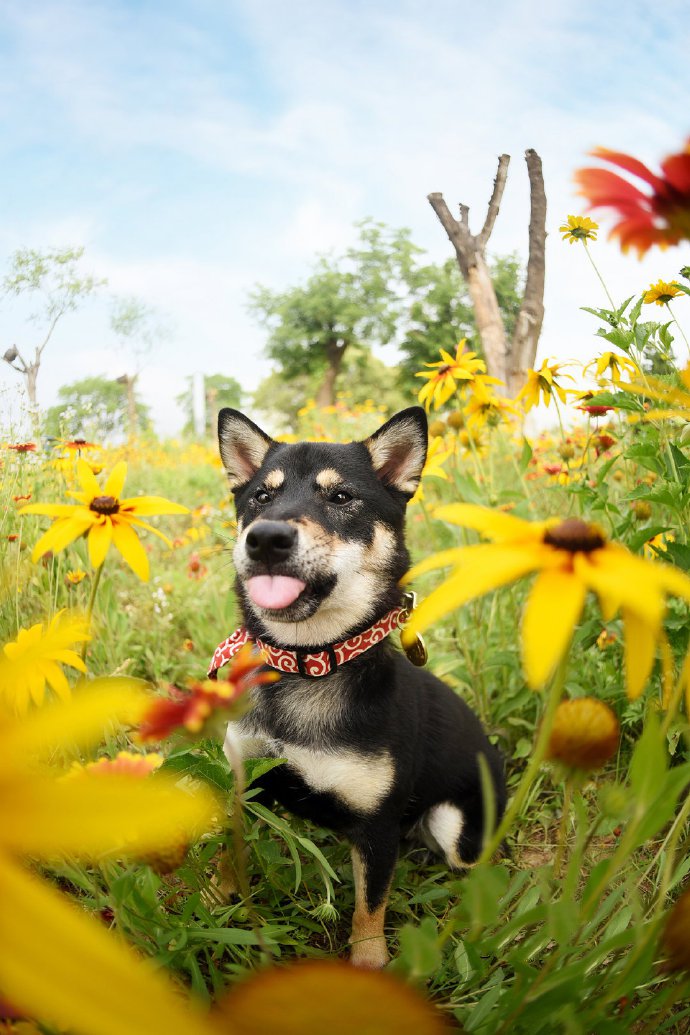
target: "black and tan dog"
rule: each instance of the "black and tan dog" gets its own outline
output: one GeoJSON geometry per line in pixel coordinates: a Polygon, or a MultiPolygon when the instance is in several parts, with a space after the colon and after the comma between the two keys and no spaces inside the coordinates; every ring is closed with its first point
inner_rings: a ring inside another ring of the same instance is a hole
{"type": "Polygon", "coordinates": [[[356,898],[351,939],[351,960],[359,966],[382,967],[389,959],[383,928],[387,896],[402,835],[417,834],[456,868],[471,864],[480,853],[484,831],[484,811],[478,757],[484,755],[493,779],[496,816],[504,811],[505,793],[502,763],[470,708],[440,680],[414,666],[391,644],[388,634],[404,619],[399,582],[410,562],[404,540],[405,509],[418,484],[426,456],[427,430],[424,410],[414,407],[397,414],[365,442],[278,444],[240,412],[224,408],[219,415],[220,452],[236,502],[239,535],[234,550],[238,594],[246,624],[218,648],[211,669],[221,666],[247,639],[257,641],[282,678],[255,691],[255,708],[227,730],[245,757],[272,756],[288,760],[262,777],[263,792],[296,814],[343,833],[351,842],[356,898]]]}

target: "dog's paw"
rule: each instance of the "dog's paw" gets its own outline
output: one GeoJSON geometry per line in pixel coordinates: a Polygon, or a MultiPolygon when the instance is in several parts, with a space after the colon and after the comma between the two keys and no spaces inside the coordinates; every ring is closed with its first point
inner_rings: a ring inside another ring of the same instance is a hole
{"type": "Polygon", "coordinates": [[[352,943],[350,953],[350,961],[355,967],[371,970],[379,970],[386,966],[390,958],[387,948],[385,937],[381,936],[362,939],[352,943]]]}

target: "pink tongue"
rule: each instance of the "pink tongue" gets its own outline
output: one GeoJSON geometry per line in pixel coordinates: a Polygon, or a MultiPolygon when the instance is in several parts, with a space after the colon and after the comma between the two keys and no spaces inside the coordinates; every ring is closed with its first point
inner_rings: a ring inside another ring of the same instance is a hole
{"type": "Polygon", "coordinates": [[[282,609],[292,604],[306,587],[305,583],[298,579],[285,576],[258,575],[249,579],[246,584],[247,591],[252,602],[261,607],[274,610],[282,609]]]}

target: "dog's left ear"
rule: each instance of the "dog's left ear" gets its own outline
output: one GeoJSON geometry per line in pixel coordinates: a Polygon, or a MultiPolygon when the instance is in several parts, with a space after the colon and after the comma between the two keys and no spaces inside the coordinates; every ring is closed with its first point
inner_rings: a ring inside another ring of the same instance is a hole
{"type": "Polygon", "coordinates": [[[411,498],[417,489],[426,458],[428,438],[427,418],[424,409],[420,407],[410,407],[396,414],[368,439],[363,442],[369,452],[374,469],[381,480],[385,485],[392,487],[411,498]]]}

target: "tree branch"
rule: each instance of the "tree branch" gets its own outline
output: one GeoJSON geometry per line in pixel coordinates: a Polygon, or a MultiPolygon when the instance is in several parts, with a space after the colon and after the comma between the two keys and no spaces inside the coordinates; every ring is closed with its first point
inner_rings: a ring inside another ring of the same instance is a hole
{"type": "Polygon", "coordinates": [[[468,208],[461,206],[462,221],[459,223],[452,215],[441,192],[433,192],[427,196],[430,203],[447,234],[456,252],[461,271],[466,278],[471,262],[472,254],[474,250],[472,237],[468,230],[467,219],[468,208]]]}
{"type": "Polygon", "coordinates": [[[510,155],[502,154],[499,158],[499,162],[492,193],[489,203],[484,224],[477,238],[478,245],[483,252],[493,229],[499,210],[507,178],[510,155]]]}
{"type": "Polygon", "coordinates": [[[543,301],[545,282],[546,200],[541,159],[534,149],[528,149],[525,154],[530,186],[530,196],[529,251],[524,296],[517,318],[510,348],[509,381],[513,390],[520,389],[527,368],[533,366],[544,315],[543,301]]]}

